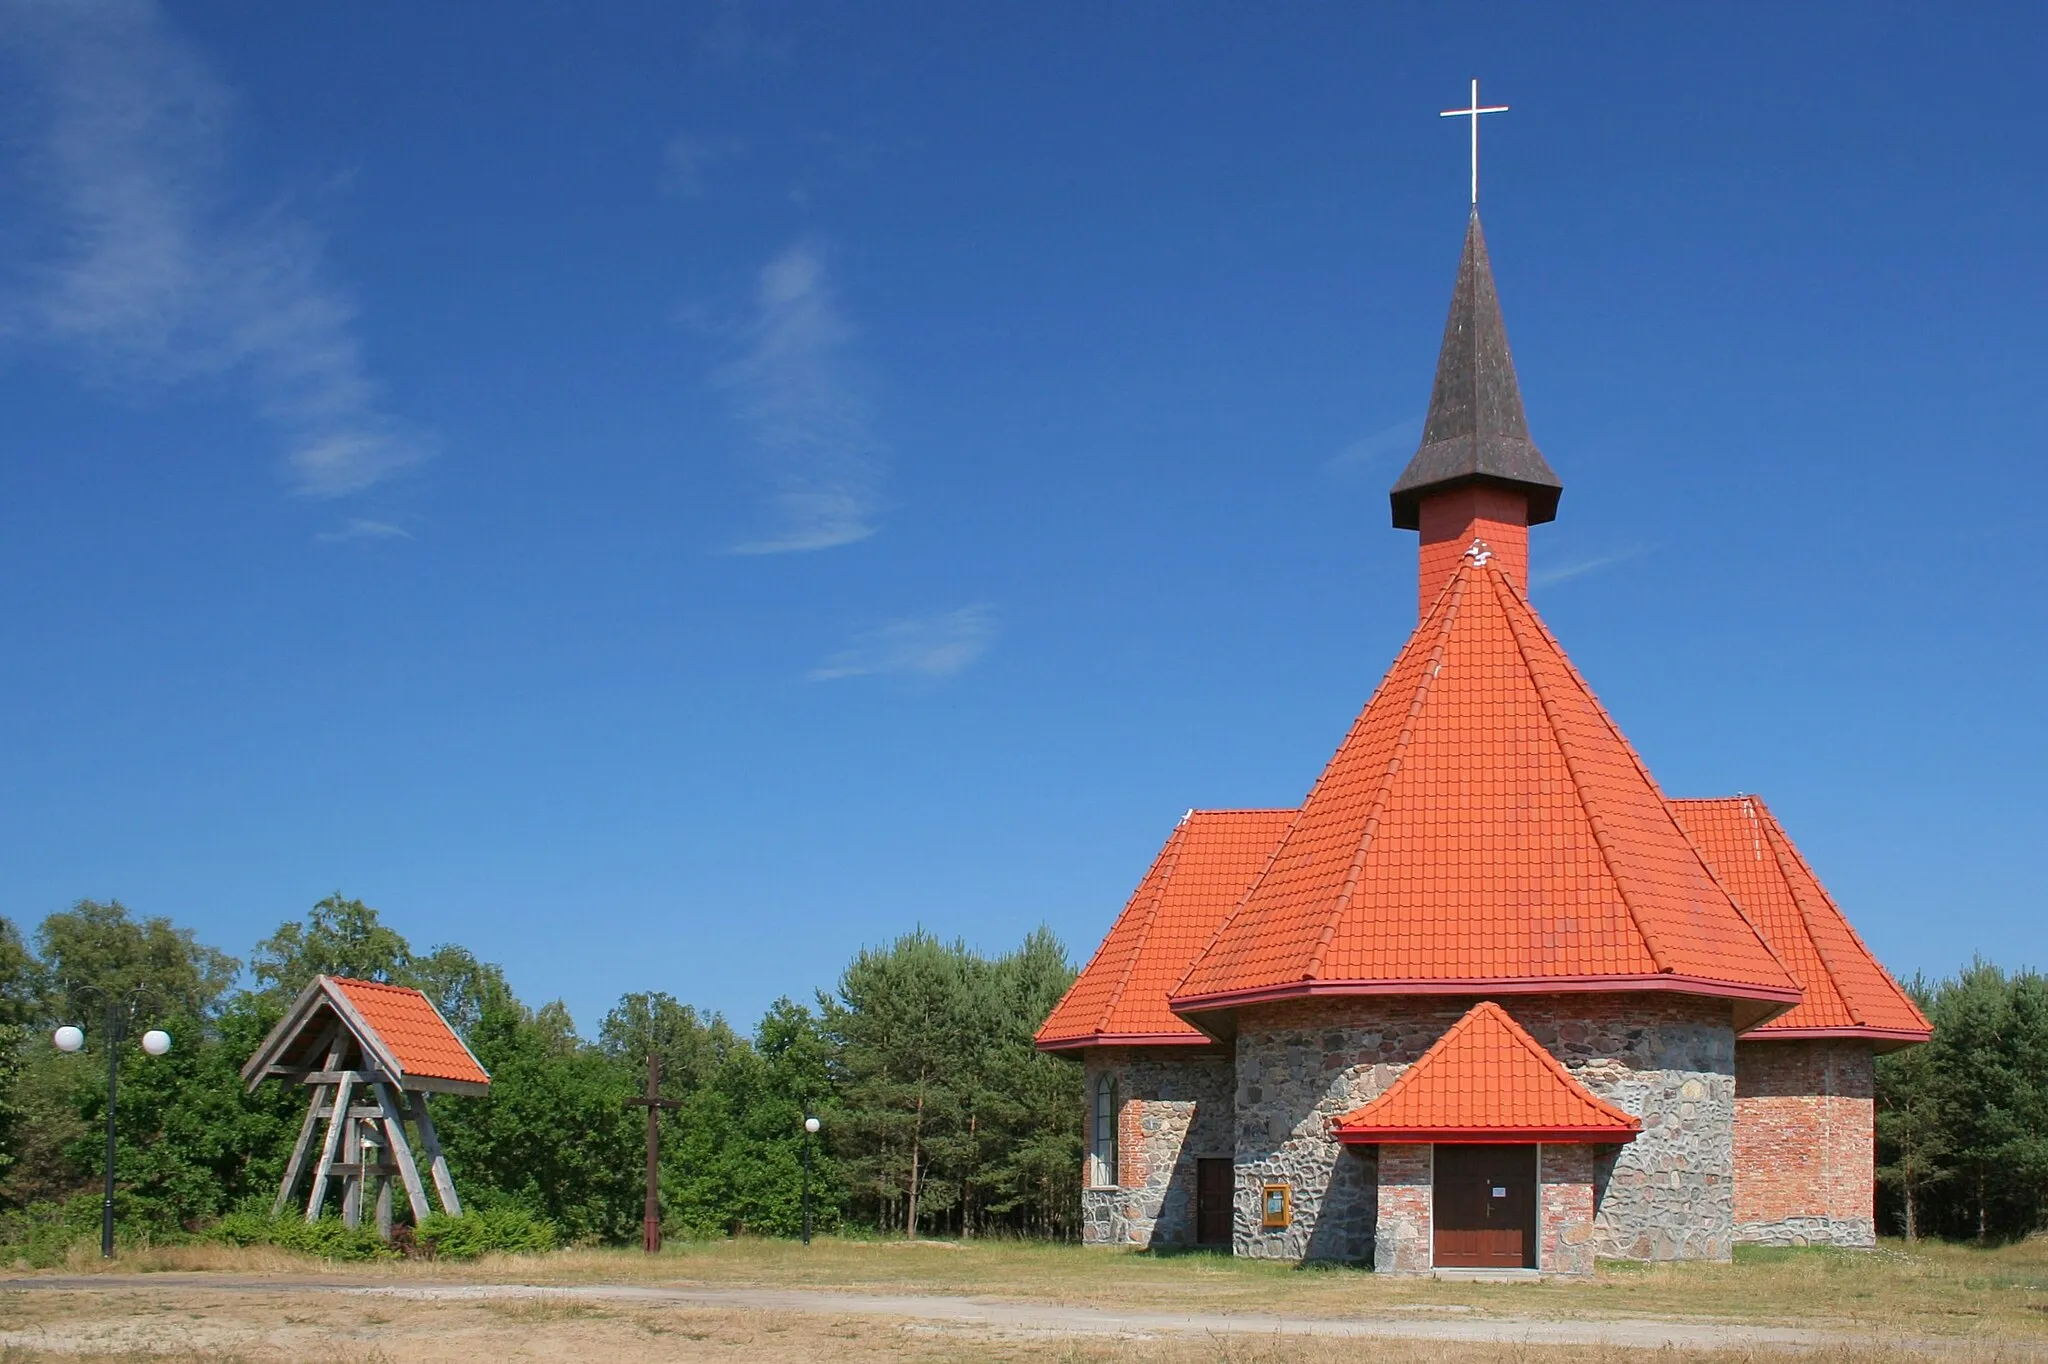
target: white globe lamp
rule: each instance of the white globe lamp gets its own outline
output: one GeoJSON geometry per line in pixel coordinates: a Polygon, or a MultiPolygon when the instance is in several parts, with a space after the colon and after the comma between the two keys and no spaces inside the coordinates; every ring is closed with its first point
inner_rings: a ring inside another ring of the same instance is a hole
{"type": "Polygon", "coordinates": [[[76,1026],[66,1025],[56,1029],[53,1035],[53,1043],[60,1052],[74,1053],[82,1049],[86,1040],[83,1031],[76,1026]]]}
{"type": "Polygon", "coordinates": [[[814,1116],[805,1118],[803,1125],[804,1129],[807,1133],[814,1134],[820,1130],[821,1124],[819,1119],[814,1116]]]}
{"type": "Polygon", "coordinates": [[[157,1029],[151,1029],[142,1036],[140,1044],[145,1053],[154,1056],[166,1055],[171,1048],[171,1038],[167,1032],[157,1029]]]}

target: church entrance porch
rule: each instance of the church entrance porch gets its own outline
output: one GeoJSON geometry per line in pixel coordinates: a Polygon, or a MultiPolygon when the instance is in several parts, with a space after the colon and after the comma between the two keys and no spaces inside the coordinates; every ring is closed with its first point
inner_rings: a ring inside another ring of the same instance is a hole
{"type": "Polygon", "coordinates": [[[1533,1145],[1440,1145],[1435,1148],[1433,1180],[1433,1266],[1441,1268],[1537,1269],[1537,1147],[1533,1145]]]}

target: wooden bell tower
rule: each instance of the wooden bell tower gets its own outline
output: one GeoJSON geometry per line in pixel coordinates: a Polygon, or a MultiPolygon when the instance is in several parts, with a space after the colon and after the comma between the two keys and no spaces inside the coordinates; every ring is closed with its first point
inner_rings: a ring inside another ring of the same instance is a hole
{"type": "Polygon", "coordinates": [[[343,1222],[360,1227],[368,1202],[382,1237],[391,1237],[394,1178],[403,1186],[415,1224],[429,1214],[421,1157],[443,1212],[460,1215],[461,1206],[425,1100],[429,1092],[480,1095],[488,1092],[490,1077],[423,992],[391,985],[322,975],[309,984],[243,1068],[242,1076],[251,1090],[266,1079],[279,1077],[311,1088],[308,1108],[273,1205],[273,1216],[283,1216],[310,1166],[311,1183],[303,1207],[308,1222],[320,1216],[332,1183],[339,1181],[343,1222]]]}

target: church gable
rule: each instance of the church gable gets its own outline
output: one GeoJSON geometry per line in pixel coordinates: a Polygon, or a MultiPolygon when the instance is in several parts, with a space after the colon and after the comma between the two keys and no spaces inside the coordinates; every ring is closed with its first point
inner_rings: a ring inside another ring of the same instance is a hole
{"type": "Polygon", "coordinates": [[[1497,1004],[1483,1001],[1472,1008],[1379,1097],[1337,1119],[1332,1133],[1346,1143],[1571,1142],[1627,1142],[1641,1130],[1642,1121],[1592,1094],[1497,1004]]]}

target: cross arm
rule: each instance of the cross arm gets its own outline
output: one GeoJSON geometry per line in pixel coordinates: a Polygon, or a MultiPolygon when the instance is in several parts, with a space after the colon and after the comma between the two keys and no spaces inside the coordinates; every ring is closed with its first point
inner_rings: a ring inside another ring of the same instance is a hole
{"type": "Polygon", "coordinates": [[[679,1109],[686,1106],[683,1101],[667,1099],[653,1099],[636,1097],[625,1100],[626,1106],[655,1108],[662,1109],[679,1109]]]}

